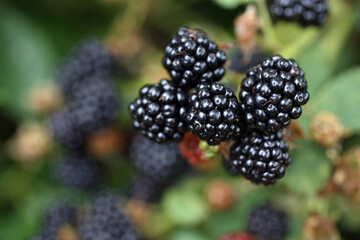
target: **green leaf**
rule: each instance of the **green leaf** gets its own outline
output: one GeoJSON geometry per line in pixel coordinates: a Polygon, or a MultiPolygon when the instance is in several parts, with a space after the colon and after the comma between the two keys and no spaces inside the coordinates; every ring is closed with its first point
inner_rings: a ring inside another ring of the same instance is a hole
{"type": "Polygon", "coordinates": [[[224,8],[228,9],[232,9],[238,7],[242,5],[245,5],[254,2],[254,0],[214,0],[217,4],[224,8]]]}
{"type": "Polygon", "coordinates": [[[27,93],[30,87],[48,80],[52,73],[55,59],[52,47],[41,31],[31,24],[29,20],[4,3],[0,3],[0,51],[2,55],[0,59],[1,85],[0,98],[0,102],[9,112],[18,117],[24,117],[26,114],[26,101],[27,93]]]}
{"type": "Polygon", "coordinates": [[[319,147],[307,141],[300,141],[302,142],[297,142],[298,148],[291,153],[292,163],[289,167],[282,182],[288,186],[291,190],[307,195],[314,195],[323,187],[330,176],[331,168],[331,162],[327,158],[324,151],[319,147]]]}
{"type": "Polygon", "coordinates": [[[203,236],[199,233],[195,231],[189,230],[178,230],[173,233],[172,234],[169,239],[172,240],[185,240],[183,239],[190,240],[204,240],[209,239],[203,236]]]}
{"type": "Polygon", "coordinates": [[[199,223],[204,220],[207,216],[209,211],[206,204],[203,199],[201,195],[189,190],[185,188],[177,189],[179,188],[175,188],[170,190],[165,194],[163,202],[164,209],[167,216],[175,223],[179,225],[190,226],[195,225],[199,223]]]}
{"type": "Polygon", "coordinates": [[[350,130],[355,131],[360,131],[360,113],[359,109],[360,103],[360,97],[359,93],[360,85],[360,67],[351,69],[344,73],[336,77],[332,80],[330,84],[323,88],[316,99],[312,99],[315,105],[315,112],[324,111],[329,111],[338,116],[343,125],[350,130]]]}

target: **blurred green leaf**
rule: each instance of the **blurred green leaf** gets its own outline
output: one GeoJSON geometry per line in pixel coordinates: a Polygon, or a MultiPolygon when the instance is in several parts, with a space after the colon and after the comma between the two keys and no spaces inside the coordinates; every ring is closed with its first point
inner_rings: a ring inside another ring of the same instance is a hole
{"type": "Polygon", "coordinates": [[[238,7],[242,5],[248,4],[254,2],[254,0],[212,0],[214,1],[219,5],[224,8],[228,9],[232,9],[238,7]]]}
{"type": "Polygon", "coordinates": [[[307,195],[314,195],[323,187],[330,176],[331,170],[331,163],[327,158],[325,154],[324,150],[308,141],[302,141],[296,143],[298,148],[292,152],[291,151],[292,162],[285,175],[283,183],[287,185],[291,190],[307,195]]]}
{"type": "Polygon", "coordinates": [[[27,93],[30,87],[45,81],[52,75],[55,57],[52,47],[49,42],[40,30],[35,27],[30,21],[3,2],[0,5],[0,48],[1,56],[0,61],[1,83],[1,103],[9,112],[18,117],[22,117],[26,116],[26,101],[27,93]]]}
{"type": "Polygon", "coordinates": [[[347,129],[354,131],[360,131],[360,113],[359,109],[360,101],[360,96],[359,92],[360,86],[360,68],[355,68],[347,71],[332,79],[331,83],[327,85],[318,93],[318,97],[311,100],[316,104],[315,107],[316,112],[323,111],[329,111],[338,116],[340,120],[344,125],[347,129]]]}
{"type": "Polygon", "coordinates": [[[169,239],[172,240],[206,240],[209,239],[203,236],[199,233],[195,231],[189,230],[178,230],[173,233],[172,234],[169,239]]]}
{"type": "Polygon", "coordinates": [[[195,225],[199,223],[207,217],[208,213],[208,209],[202,197],[195,192],[190,191],[185,188],[177,189],[179,188],[175,188],[168,191],[165,195],[163,199],[163,204],[165,212],[170,219],[175,223],[179,225],[183,225],[188,226],[195,225]]]}

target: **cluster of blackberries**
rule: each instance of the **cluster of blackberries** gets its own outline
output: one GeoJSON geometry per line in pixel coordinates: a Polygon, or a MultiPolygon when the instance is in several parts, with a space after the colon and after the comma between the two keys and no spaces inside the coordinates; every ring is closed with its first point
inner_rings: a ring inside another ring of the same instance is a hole
{"type": "Polygon", "coordinates": [[[58,72],[57,79],[66,99],[66,105],[64,109],[53,114],[50,118],[50,123],[54,138],[64,148],[67,153],[65,157],[55,168],[55,176],[61,182],[73,187],[80,188],[88,188],[97,185],[100,179],[100,167],[98,163],[86,153],[85,146],[85,141],[89,134],[104,128],[109,125],[116,115],[118,107],[118,102],[117,95],[110,80],[110,76],[115,68],[115,59],[110,55],[99,41],[93,39],[82,42],[75,50],[73,55],[68,58],[58,72]]]}
{"type": "Polygon", "coordinates": [[[268,4],[271,15],[276,19],[279,19],[287,21],[294,21],[298,22],[304,26],[313,25],[317,25],[317,26],[321,25],[326,21],[328,14],[328,4],[327,0],[268,0],[268,4]]]}
{"type": "Polygon", "coordinates": [[[247,224],[247,228],[248,232],[257,237],[256,239],[263,240],[281,240],[285,239],[286,235],[288,234],[289,228],[289,220],[286,214],[280,210],[277,209],[269,205],[264,205],[258,207],[251,211],[248,217],[247,224]]]}
{"type": "Polygon", "coordinates": [[[189,167],[187,161],[181,157],[178,147],[178,144],[174,143],[162,144],[156,143],[140,135],[139,135],[134,138],[130,151],[130,156],[137,169],[141,172],[142,176],[136,181],[135,181],[130,190],[130,197],[147,202],[156,202],[167,187],[182,176],[186,172],[189,167]]]}
{"type": "Polygon", "coordinates": [[[174,141],[179,142],[187,129],[212,145],[216,145],[223,141],[229,140],[240,133],[239,120],[239,104],[232,90],[217,82],[224,76],[224,64],[227,58],[225,52],[219,49],[217,45],[201,30],[183,27],[178,30],[176,35],[172,37],[165,49],[165,55],[162,61],[164,67],[168,70],[171,80],[162,80],[157,84],[144,86],[140,91],[139,96],[129,107],[129,111],[134,121],[134,126],[145,136],[158,143],[165,143],[174,141]],[[186,91],[192,88],[196,88],[196,92],[189,97],[186,91]]]}
{"type": "Polygon", "coordinates": [[[261,183],[268,185],[275,183],[276,179],[283,177],[285,172],[285,168],[292,162],[288,152],[288,144],[283,140],[283,136],[281,130],[290,124],[291,119],[296,119],[300,117],[302,112],[301,106],[305,104],[309,99],[309,94],[307,91],[307,82],[304,76],[304,72],[293,59],[288,60],[276,55],[263,60],[261,64],[250,69],[247,73],[241,84],[239,96],[241,116],[242,121],[247,128],[236,141],[231,148],[229,159],[224,159],[224,164],[229,173],[236,175],[242,175],[255,183],[261,183]]]}
{"type": "Polygon", "coordinates": [[[43,218],[43,227],[39,235],[33,238],[33,240],[51,240],[68,239],[91,240],[137,240],[139,237],[136,230],[121,208],[122,203],[120,197],[116,195],[108,193],[106,193],[96,197],[92,205],[84,209],[78,209],[75,207],[67,205],[57,205],[50,208],[45,214],[43,218]]]}

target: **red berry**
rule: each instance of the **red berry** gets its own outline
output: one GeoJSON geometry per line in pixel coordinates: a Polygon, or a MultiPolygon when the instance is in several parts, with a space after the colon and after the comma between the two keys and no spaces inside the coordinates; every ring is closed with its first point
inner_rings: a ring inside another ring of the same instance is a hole
{"type": "Polygon", "coordinates": [[[186,132],[182,140],[179,145],[180,154],[191,164],[195,165],[198,164],[209,162],[210,160],[205,157],[204,154],[203,150],[199,147],[200,139],[200,138],[194,135],[189,132],[186,132]]]}
{"type": "Polygon", "coordinates": [[[231,234],[223,235],[218,238],[218,240],[255,240],[249,233],[245,232],[237,232],[239,233],[231,234]]]}

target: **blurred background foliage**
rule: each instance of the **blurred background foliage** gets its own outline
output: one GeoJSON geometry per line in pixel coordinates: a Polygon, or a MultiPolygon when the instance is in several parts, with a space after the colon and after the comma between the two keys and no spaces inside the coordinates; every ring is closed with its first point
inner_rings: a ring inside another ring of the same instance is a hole
{"type": "MultiPolygon", "coordinates": [[[[89,200],[90,193],[77,191],[61,186],[51,178],[50,169],[59,152],[48,131],[46,117],[49,109],[56,109],[62,102],[54,84],[54,78],[57,67],[79,41],[89,36],[96,36],[104,40],[109,50],[118,56],[122,71],[116,82],[122,106],[116,125],[125,131],[131,125],[127,110],[128,103],[135,98],[139,87],[148,82],[156,82],[167,74],[160,64],[163,49],[171,35],[182,25],[203,28],[216,42],[237,44],[242,49],[233,21],[243,13],[250,2],[257,5],[257,22],[253,41],[255,51],[265,54],[279,53],[285,57],[297,59],[307,76],[311,98],[302,117],[289,130],[291,137],[297,131],[301,132],[301,140],[292,140],[293,149],[292,153],[293,163],[282,181],[271,187],[256,186],[244,180],[228,176],[217,161],[212,169],[187,178],[166,191],[160,203],[152,206],[150,217],[143,231],[154,239],[189,240],[215,239],[219,234],[243,229],[245,217],[252,207],[268,201],[287,210],[291,217],[291,232],[288,239],[305,239],[306,220],[311,213],[317,213],[333,222],[342,239],[360,239],[360,160],[357,154],[357,164],[354,168],[358,177],[354,187],[347,191],[348,178],[336,174],[344,162],[343,154],[356,147],[360,148],[360,66],[360,0],[330,0],[330,19],[324,26],[303,28],[294,23],[272,23],[264,0],[142,0],[65,0],[61,1],[41,0],[34,1],[4,0],[0,2],[0,213],[0,239],[27,239],[39,229],[43,208],[55,200],[63,199],[80,204],[89,200]],[[214,180],[225,181],[233,191],[235,201],[229,209],[215,212],[203,191],[214,180]],[[334,121],[325,118],[330,130],[318,133],[319,126],[313,118],[324,110],[336,116],[334,121]],[[336,139],[324,146],[324,139],[336,139]]],[[[126,150],[127,135],[123,134],[122,152],[104,160],[106,170],[105,183],[110,188],[124,193],[135,171],[129,162],[126,150]]],[[[236,87],[244,76],[228,71],[224,82],[236,87]]],[[[229,54],[235,49],[230,47],[229,54]]]]}

